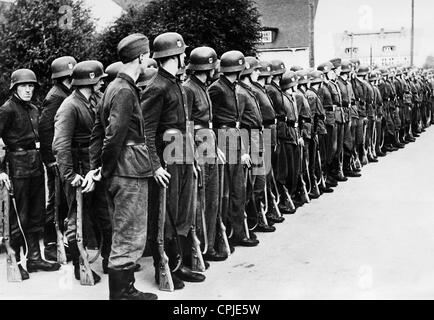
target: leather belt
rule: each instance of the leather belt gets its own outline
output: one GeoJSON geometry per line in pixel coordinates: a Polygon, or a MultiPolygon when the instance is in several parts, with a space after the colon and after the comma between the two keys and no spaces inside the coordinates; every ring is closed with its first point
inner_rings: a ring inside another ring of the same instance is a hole
{"type": "Polygon", "coordinates": [[[324,106],[325,111],[334,112],[336,110],[335,106],[324,106]]]}
{"type": "Polygon", "coordinates": [[[288,120],[286,116],[277,116],[277,120],[283,122],[287,122],[288,120]]]}
{"type": "Polygon", "coordinates": [[[287,123],[287,125],[293,128],[298,128],[298,122],[297,122],[293,120],[288,120],[287,123]]]}
{"type": "Polygon", "coordinates": [[[222,129],[240,129],[241,126],[239,122],[228,122],[230,123],[225,123],[217,124],[217,128],[222,129]]]}
{"type": "Polygon", "coordinates": [[[131,140],[127,140],[125,144],[127,146],[131,146],[146,145],[146,140],[137,141],[131,140]]]}
{"type": "Polygon", "coordinates": [[[7,146],[3,148],[5,150],[9,152],[18,152],[27,151],[38,150],[37,146],[34,143],[33,145],[23,146],[7,146]]]}
{"type": "Polygon", "coordinates": [[[275,120],[264,120],[263,123],[264,127],[274,125],[278,124],[277,123],[277,119],[273,119],[275,120]]]}

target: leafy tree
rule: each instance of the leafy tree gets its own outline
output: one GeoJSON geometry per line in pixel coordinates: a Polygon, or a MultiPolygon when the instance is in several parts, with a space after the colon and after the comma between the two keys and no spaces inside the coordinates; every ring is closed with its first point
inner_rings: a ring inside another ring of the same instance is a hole
{"type": "Polygon", "coordinates": [[[434,57],[433,55],[429,55],[426,59],[426,60],[423,67],[426,69],[429,69],[434,68],[434,57]]]}
{"type": "Polygon", "coordinates": [[[47,92],[51,84],[51,74],[50,67],[53,60],[59,56],[68,55],[74,56],[78,61],[94,57],[93,53],[95,40],[95,24],[90,15],[90,11],[83,6],[83,0],[17,0],[4,15],[7,20],[4,29],[0,31],[0,104],[8,97],[10,76],[13,71],[20,68],[30,68],[35,72],[41,85],[37,93],[36,99],[40,100],[47,92]]]}
{"type": "Polygon", "coordinates": [[[214,48],[219,55],[229,50],[239,50],[246,54],[254,54],[256,45],[259,40],[259,33],[261,26],[259,19],[259,13],[253,0],[154,0],[145,6],[137,7],[132,6],[109,28],[99,37],[98,56],[106,64],[118,61],[116,50],[118,42],[124,37],[134,32],[140,32],[148,36],[151,42],[160,34],[166,32],[178,32],[183,36],[187,45],[191,47],[206,45],[214,48]]]}

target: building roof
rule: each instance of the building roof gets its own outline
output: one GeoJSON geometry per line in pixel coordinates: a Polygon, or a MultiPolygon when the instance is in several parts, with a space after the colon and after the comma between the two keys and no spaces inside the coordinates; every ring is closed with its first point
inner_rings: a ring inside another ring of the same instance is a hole
{"type": "MultiPolygon", "coordinates": [[[[261,16],[261,22],[265,29],[272,29],[276,31],[276,37],[272,43],[267,43],[261,46],[260,49],[279,49],[303,47],[309,47],[309,41],[310,37],[309,32],[309,4],[310,0],[255,0],[261,16]]],[[[315,16],[319,0],[312,0],[314,7],[314,18],[315,16]]]]}

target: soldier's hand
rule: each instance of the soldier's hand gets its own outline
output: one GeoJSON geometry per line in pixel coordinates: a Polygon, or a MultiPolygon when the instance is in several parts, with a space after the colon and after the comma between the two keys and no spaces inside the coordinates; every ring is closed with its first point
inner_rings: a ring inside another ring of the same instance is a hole
{"type": "Polygon", "coordinates": [[[154,174],[154,178],[160,186],[162,186],[165,188],[167,188],[169,184],[171,176],[164,168],[159,168],[154,174]]]}
{"type": "Polygon", "coordinates": [[[217,154],[218,160],[220,164],[225,164],[226,162],[226,157],[222,150],[219,148],[217,148],[217,154]]]}
{"type": "Polygon", "coordinates": [[[82,193],[89,193],[94,191],[95,187],[95,185],[94,176],[97,170],[90,170],[82,182],[82,189],[83,187],[82,193]]]}
{"type": "Polygon", "coordinates": [[[0,173],[0,186],[3,188],[4,185],[6,187],[8,191],[11,189],[11,183],[9,177],[6,173],[0,173]]]}
{"type": "Polygon", "coordinates": [[[304,140],[303,138],[299,138],[298,142],[300,146],[304,148],[305,145],[304,140]]]}
{"type": "Polygon", "coordinates": [[[81,186],[83,179],[83,177],[78,174],[77,173],[74,179],[71,183],[71,184],[73,187],[77,187],[81,186]]]}
{"type": "Polygon", "coordinates": [[[245,165],[249,168],[251,167],[251,159],[249,154],[245,154],[241,156],[241,163],[245,165]]]}
{"type": "Polygon", "coordinates": [[[102,176],[102,169],[101,167],[97,169],[96,168],[93,178],[94,181],[99,182],[101,181],[103,177],[102,176]]]}

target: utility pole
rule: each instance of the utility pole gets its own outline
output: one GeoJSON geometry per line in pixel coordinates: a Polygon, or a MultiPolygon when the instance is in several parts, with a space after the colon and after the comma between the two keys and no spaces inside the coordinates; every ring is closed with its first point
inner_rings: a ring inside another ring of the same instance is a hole
{"type": "Polygon", "coordinates": [[[314,0],[309,0],[309,25],[310,37],[309,41],[310,43],[309,62],[311,68],[315,68],[315,45],[314,34],[315,36],[314,27],[314,0]]]}
{"type": "Polygon", "coordinates": [[[414,65],[414,34],[415,30],[414,29],[415,11],[415,2],[416,1],[412,0],[412,8],[411,13],[412,11],[411,24],[411,67],[415,66],[414,65]]]}

